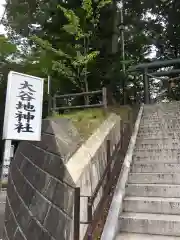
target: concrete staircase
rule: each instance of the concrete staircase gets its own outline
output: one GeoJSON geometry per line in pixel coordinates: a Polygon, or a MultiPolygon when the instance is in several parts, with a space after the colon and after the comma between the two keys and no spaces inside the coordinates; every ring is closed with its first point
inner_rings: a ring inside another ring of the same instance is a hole
{"type": "Polygon", "coordinates": [[[159,240],[171,240],[180,239],[180,139],[180,102],[175,102],[173,103],[152,105],[150,106],[145,106],[136,143],[131,170],[126,188],[126,196],[123,203],[123,212],[120,216],[120,233],[115,240],[134,240],[139,239],[148,240],[152,239],[159,240]]]}

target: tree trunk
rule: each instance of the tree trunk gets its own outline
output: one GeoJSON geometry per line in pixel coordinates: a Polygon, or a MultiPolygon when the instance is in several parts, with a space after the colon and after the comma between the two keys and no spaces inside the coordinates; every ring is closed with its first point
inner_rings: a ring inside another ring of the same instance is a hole
{"type": "Polygon", "coordinates": [[[113,16],[114,16],[113,20],[113,24],[112,29],[113,29],[112,42],[112,46],[111,48],[112,54],[116,54],[118,51],[118,41],[119,35],[118,31],[119,19],[119,13],[117,9],[117,5],[116,0],[113,0],[112,6],[113,12],[113,16]]]}

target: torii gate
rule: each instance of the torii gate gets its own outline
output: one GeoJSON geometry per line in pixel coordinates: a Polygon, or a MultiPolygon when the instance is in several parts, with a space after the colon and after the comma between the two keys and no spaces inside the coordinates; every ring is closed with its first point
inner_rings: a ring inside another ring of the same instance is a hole
{"type": "MultiPolygon", "coordinates": [[[[139,64],[135,66],[133,66],[127,71],[132,72],[138,72],[143,73],[144,87],[144,102],[147,104],[151,103],[150,102],[149,83],[149,77],[153,77],[156,78],[156,76],[159,80],[159,77],[166,76],[171,76],[175,74],[180,74],[180,69],[173,69],[169,71],[156,71],[160,68],[164,67],[168,67],[173,66],[177,64],[180,64],[180,58],[176,58],[178,59],[166,60],[156,61],[152,62],[139,64]],[[155,73],[151,70],[156,69],[155,73]]],[[[180,77],[176,78],[172,79],[179,79],[180,77]]]]}

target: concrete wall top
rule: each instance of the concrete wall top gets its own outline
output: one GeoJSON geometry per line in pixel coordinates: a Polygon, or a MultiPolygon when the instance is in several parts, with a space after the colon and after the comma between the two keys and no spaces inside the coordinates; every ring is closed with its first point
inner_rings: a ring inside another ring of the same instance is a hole
{"type": "Polygon", "coordinates": [[[81,175],[85,169],[92,160],[101,146],[105,139],[107,139],[108,135],[117,123],[119,124],[121,119],[120,117],[115,114],[111,114],[109,117],[94,133],[75,153],[69,160],[66,164],[66,167],[72,178],[75,184],[77,183],[81,175]]]}

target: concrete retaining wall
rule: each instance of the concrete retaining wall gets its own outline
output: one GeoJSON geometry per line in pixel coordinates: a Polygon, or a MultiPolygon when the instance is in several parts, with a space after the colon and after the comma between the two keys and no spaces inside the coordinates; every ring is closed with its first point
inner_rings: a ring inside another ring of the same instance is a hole
{"type": "MultiPolygon", "coordinates": [[[[4,237],[3,240],[57,240],[72,240],[73,226],[73,201],[74,187],[80,186],[82,195],[91,195],[96,186],[98,181],[101,177],[106,165],[106,140],[110,139],[112,144],[111,149],[117,144],[120,138],[120,118],[113,114],[108,118],[90,138],[90,139],[79,148],[81,140],[76,130],[69,121],[63,119],[55,120],[47,120],[43,121],[42,142],[23,142],[20,144],[10,168],[9,183],[7,193],[7,201],[5,215],[4,237]]],[[[87,220],[87,216],[86,212],[87,206],[87,199],[81,198],[81,220],[87,220]]],[[[85,233],[87,226],[81,225],[81,240],[85,233]]],[[[94,207],[95,208],[101,196],[99,194],[94,207]]]]}
{"type": "MultiPolygon", "coordinates": [[[[111,152],[114,150],[115,146],[120,140],[120,133],[121,125],[120,127],[121,120],[119,116],[112,114],[100,127],[89,139],[86,143],[82,145],[67,163],[66,166],[75,184],[81,188],[81,195],[91,196],[97,186],[98,182],[101,178],[107,164],[106,147],[106,140],[110,139],[111,143],[111,152]]],[[[81,202],[80,220],[87,223],[87,198],[81,198],[81,202]]],[[[83,239],[87,229],[87,224],[81,224],[80,229],[80,239],[83,239]]],[[[102,188],[96,200],[95,199],[94,211],[101,198],[102,194],[102,188]]]]}

